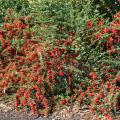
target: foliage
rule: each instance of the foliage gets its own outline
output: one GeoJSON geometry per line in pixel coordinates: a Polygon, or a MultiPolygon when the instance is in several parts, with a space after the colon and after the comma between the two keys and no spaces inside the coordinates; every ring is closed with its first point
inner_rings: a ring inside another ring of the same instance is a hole
{"type": "Polygon", "coordinates": [[[11,9],[15,11],[16,14],[25,15],[29,14],[30,10],[29,2],[26,0],[0,0],[0,22],[1,24],[4,20],[4,18],[7,14],[7,10],[11,9]]]}
{"type": "Polygon", "coordinates": [[[120,109],[120,102],[119,104],[120,96],[120,87],[119,83],[120,79],[120,72],[119,70],[120,66],[119,61],[120,57],[120,12],[117,12],[113,17],[111,22],[103,17],[105,16],[95,12],[94,13],[93,2],[95,1],[85,1],[69,0],[65,1],[59,0],[56,1],[52,0],[42,0],[38,2],[34,1],[33,3],[29,3],[33,6],[29,15],[31,16],[13,16],[14,12],[10,9],[7,15],[4,20],[4,23],[0,30],[0,96],[11,96],[15,103],[15,107],[18,111],[19,109],[30,110],[33,114],[37,113],[43,115],[48,115],[49,112],[55,111],[57,105],[71,105],[73,101],[78,101],[81,106],[85,104],[89,106],[91,111],[98,113],[102,117],[111,118],[112,112],[115,117],[116,111],[120,109]]]}
{"type": "Polygon", "coordinates": [[[93,0],[93,6],[102,14],[104,14],[105,13],[107,18],[108,18],[112,19],[112,15],[119,11],[120,11],[120,4],[119,0],[93,0]]]}

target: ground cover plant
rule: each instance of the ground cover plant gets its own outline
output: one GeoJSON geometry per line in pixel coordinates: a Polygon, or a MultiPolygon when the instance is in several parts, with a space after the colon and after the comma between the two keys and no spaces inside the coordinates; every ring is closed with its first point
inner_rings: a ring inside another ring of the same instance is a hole
{"type": "MultiPolygon", "coordinates": [[[[30,111],[34,114],[47,115],[56,110],[58,106],[71,105],[76,101],[81,105],[88,105],[91,111],[97,113],[99,119],[111,120],[115,118],[117,110],[120,110],[120,13],[118,9],[110,13],[110,17],[108,14],[101,15],[101,12],[93,6],[94,1],[85,1],[69,0],[65,1],[59,0],[54,1],[46,0],[47,1],[41,0],[38,5],[34,0],[29,6],[31,12],[23,15],[11,8],[7,11],[0,28],[0,97],[4,97],[6,99],[14,100],[14,105],[16,110],[25,110],[30,111]],[[17,16],[13,13],[19,14],[17,16]]],[[[119,6],[119,1],[117,1],[117,6],[119,6]]],[[[102,3],[100,2],[96,4],[102,3]]]]}

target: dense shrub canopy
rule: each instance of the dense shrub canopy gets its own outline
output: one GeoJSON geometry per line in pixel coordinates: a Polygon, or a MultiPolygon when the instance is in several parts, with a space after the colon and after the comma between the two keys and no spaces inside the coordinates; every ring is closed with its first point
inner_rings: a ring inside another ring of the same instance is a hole
{"type": "Polygon", "coordinates": [[[97,113],[98,117],[107,119],[106,116],[112,119],[120,108],[120,43],[120,22],[119,1],[112,0],[108,2],[107,0],[103,1],[99,0],[98,1],[92,0],[65,0],[67,1],[59,0],[37,0],[33,1],[21,0],[16,1],[16,0],[11,1],[7,0],[1,0],[0,14],[1,18],[0,31],[0,97],[3,97],[8,100],[13,100],[15,104],[15,109],[19,110],[22,109],[30,111],[34,114],[37,113],[43,115],[49,115],[47,114],[56,110],[57,106],[70,105],[76,101],[81,105],[88,105],[91,111],[97,113]]]}

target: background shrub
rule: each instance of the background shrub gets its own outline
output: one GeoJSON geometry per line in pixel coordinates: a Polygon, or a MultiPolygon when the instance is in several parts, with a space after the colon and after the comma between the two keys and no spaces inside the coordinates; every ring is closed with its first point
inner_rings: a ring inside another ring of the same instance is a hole
{"type": "Polygon", "coordinates": [[[4,18],[7,14],[7,10],[9,9],[13,9],[15,13],[13,14],[19,15],[17,14],[22,15],[26,15],[30,13],[30,8],[28,0],[11,0],[13,1],[9,0],[0,0],[0,23],[4,22],[4,18]]]}

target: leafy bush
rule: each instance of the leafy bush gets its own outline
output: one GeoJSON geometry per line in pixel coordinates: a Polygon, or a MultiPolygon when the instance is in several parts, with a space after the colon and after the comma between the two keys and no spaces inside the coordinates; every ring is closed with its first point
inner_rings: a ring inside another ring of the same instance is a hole
{"type": "Polygon", "coordinates": [[[38,7],[34,8],[30,14],[33,18],[28,17],[30,16],[23,16],[18,17],[12,16],[12,12],[7,19],[5,19],[3,27],[0,31],[0,71],[1,69],[0,78],[0,96],[12,96],[15,102],[15,108],[20,109],[29,110],[35,113],[46,115],[50,112],[55,110],[56,105],[64,105],[62,104],[70,105],[74,101],[78,101],[81,105],[85,104],[89,105],[91,110],[98,113],[98,115],[109,117],[108,112],[116,114],[116,112],[119,108],[120,91],[119,90],[119,82],[120,78],[119,73],[120,63],[119,65],[120,37],[120,15],[119,11],[113,18],[114,19],[111,23],[98,14],[94,14],[92,4],[92,2],[85,1],[83,4],[79,4],[84,1],[78,1],[80,2],[70,0],[65,2],[58,0],[56,1],[41,1],[38,7]]]}
{"type": "Polygon", "coordinates": [[[7,10],[10,9],[14,10],[17,14],[24,15],[25,15],[29,14],[30,10],[29,2],[26,0],[0,0],[0,23],[3,22],[4,22],[4,18],[7,14],[7,10]]]}
{"type": "Polygon", "coordinates": [[[98,12],[99,10],[99,13],[104,14],[105,14],[105,17],[110,19],[111,21],[112,19],[113,14],[114,14],[120,11],[120,2],[117,0],[93,0],[93,5],[98,12]]]}

